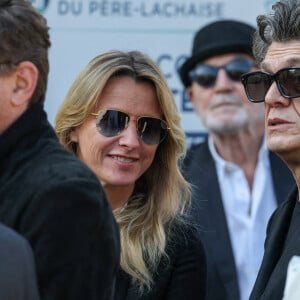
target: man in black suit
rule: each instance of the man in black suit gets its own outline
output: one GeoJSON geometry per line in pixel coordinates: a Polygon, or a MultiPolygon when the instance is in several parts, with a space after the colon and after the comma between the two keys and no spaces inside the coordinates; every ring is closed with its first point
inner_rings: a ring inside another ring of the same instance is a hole
{"type": "Polygon", "coordinates": [[[99,181],[91,170],[61,146],[44,110],[44,104],[49,67],[48,62],[48,50],[50,44],[48,27],[45,18],[33,8],[29,0],[0,0],[0,156],[0,221],[14,229],[29,241],[35,257],[38,283],[41,299],[58,300],[100,300],[109,300],[113,298],[115,277],[119,267],[119,231],[111,210],[99,181]]]}
{"type": "Polygon", "coordinates": [[[258,103],[253,105],[261,105],[262,101],[265,105],[265,127],[267,139],[267,145],[270,150],[276,152],[285,162],[294,176],[297,186],[288,196],[288,200],[281,204],[274,213],[269,221],[263,260],[250,297],[251,300],[269,300],[293,299],[284,294],[284,290],[289,262],[295,256],[300,256],[300,205],[299,198],[300,176],[300,91],[299,87],[300,77],[300,4],[299,0],[281,0],[274,4],[272,13],[259,16],[256,21],[258,26],[253,45],[253,53],[262,71],[248,73],[241,77],[249,100],[258,103]]]}
{"type": "Polygon", "coordinates": [[[35,270],[35,265],[31,248],[26,240],[21,236],[11,229],[1,224],[0,225],[0,299],[9,300],[39,300],[39,295],[37,285],[35,270]]]}
{"type": "Polygon", "coordinates": [[[292,187],[293,180],[289,170],[277,156],[267,150],[264,135],[264,105],[252,105],[248,100],[240,80],[242,74],[256,69],[252,52],[252,36],[255,30],[251,25],[231,20],[223,20],[208,24],[197,32],[194,39],[192,54],[180,68],[179,73],[195,111],[208,131],[208,139],[202,143],[191,147],[184,163],[183,169],[186,177],[192,184],[193,194],[191,216],[198,227],[203,242],[206,248],[208,277],[207,300],[248,300],[262,257],[266,226],[271,214],[292,187]]]}

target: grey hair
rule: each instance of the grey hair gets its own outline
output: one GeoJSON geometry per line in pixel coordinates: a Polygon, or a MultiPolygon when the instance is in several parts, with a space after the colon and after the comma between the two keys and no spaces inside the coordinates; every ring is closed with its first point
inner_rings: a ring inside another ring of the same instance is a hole
{"type": "Polygon", "coordinates": [[[264,59],[269,47],[272,42],[282,42],[294,40],[300,40],[300,0],[282,0],[275,3],[272,7],[273,12],[269,14],[263,15],[259,15],[257,18],[257,29],[254,36],[253,47],[253,53],[256,60],[259,65],[264,59]]]}

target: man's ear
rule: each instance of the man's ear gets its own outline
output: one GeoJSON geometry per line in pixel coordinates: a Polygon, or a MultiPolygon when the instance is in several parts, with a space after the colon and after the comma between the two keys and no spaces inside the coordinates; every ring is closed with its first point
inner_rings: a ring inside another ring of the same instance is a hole
{"type": "Polygon", "coordinates": [[[14,73],[15,82],[15,86],[13,92],[11,100],[12,101],[12,105],[17,106],[21,106],[25,105],[27,106],[30,102],[32,96],[36,88],[39,74],[37,67],[32,63],[28,61],[25,61],[18,64],[17,68],[14,73]]]}
{"type": "Polygon", "coordinates": [[[193,90],[191,86],[189,86],[186,90],[186,94],[188,98],[192,103],[194,98],[193,95],[193,90]]]}

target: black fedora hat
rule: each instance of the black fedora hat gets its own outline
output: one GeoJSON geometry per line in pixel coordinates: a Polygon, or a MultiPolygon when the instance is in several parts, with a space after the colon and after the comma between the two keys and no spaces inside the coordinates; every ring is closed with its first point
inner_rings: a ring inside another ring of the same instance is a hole
{"type": "Polygon", "coordinates": [[[209,57],[216,55],[228,53],[238,53],[236,52],[246,53],[252,56],[252,40],[255,29],[253,26],[242,22],[231,20],[221,20],[209,24],[200,29],[195,35],[193,43],[192,54],[181,66],[178,71],[181,80],[185,87],[188,87],[191,83],[188,74],[195,66],[197,64],[209,57]]]}

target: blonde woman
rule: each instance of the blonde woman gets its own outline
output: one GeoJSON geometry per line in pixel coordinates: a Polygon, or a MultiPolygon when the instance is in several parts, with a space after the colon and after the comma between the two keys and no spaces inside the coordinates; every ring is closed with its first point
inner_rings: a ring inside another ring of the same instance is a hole
{"type": "Polygon", "coordinates": [[[115,299],[168,299],[172,300],[205,299],[206,261],[202,245],[193,229],[185,222],[184,213],[190,194],[189,186],[180,173],[179,162],[185,152],[185,136],[180,124],[180,117],[171,92],[163,75],[155,63],[146,55],[137,51],[131,52],[110,51],[94,58],[82,71],[72,85],[57,115],[55,127],[61,143],[92,169],[102,184],[119,226],[121,239],[121,261],[119,276],[116,283],[115,299]]]}

